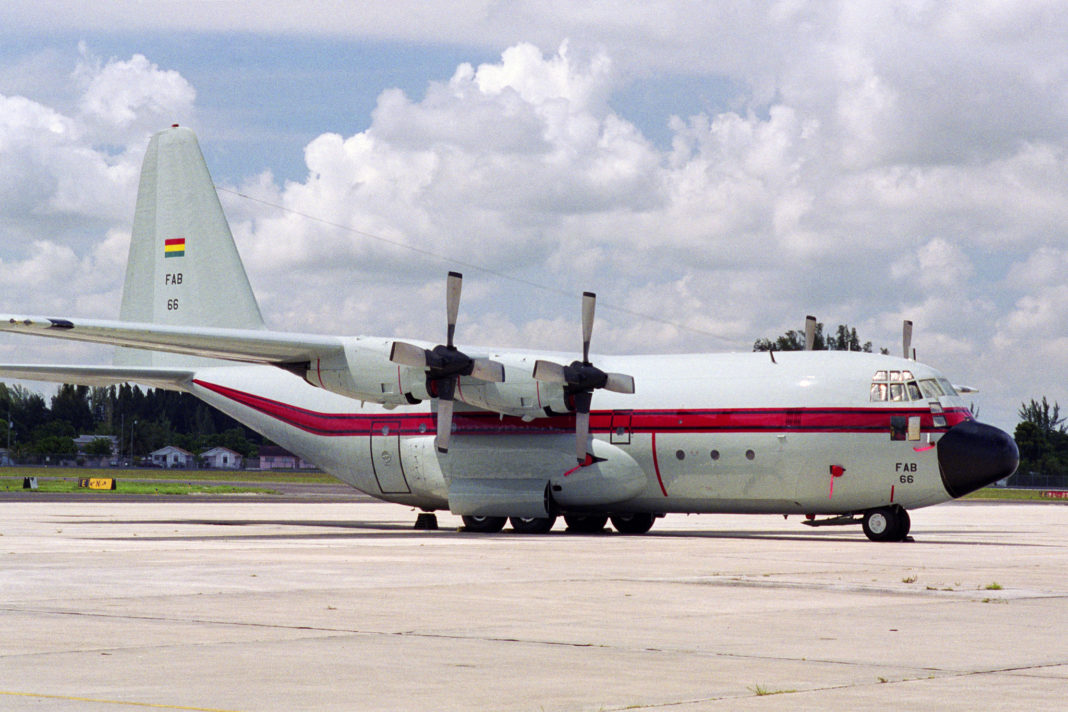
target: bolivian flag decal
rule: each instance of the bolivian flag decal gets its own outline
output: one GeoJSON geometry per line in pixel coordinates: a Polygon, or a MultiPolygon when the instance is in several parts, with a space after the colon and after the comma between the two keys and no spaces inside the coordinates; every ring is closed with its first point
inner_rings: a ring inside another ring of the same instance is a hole
{"type": "Polygon", "coordinates": [[[184,256],[185,252],[185,238],[174,238],[165,240],[165,257],[167,258],[184,256]]]}

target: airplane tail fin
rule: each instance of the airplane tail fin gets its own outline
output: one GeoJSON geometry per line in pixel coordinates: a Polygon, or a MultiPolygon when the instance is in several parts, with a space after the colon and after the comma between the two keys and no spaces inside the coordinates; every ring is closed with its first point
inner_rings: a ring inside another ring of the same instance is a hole
{"type": "MultiPolygon", "coordinates": [[[[119,320],[178,326],[203,326],[262,330],[265,326],[194,132],[176,126],[153,135],[142,166],[119,320]]],[[[185,366],[208,362],[202,358],[119,347],[114,363],[126,366],[185,366]]]]}

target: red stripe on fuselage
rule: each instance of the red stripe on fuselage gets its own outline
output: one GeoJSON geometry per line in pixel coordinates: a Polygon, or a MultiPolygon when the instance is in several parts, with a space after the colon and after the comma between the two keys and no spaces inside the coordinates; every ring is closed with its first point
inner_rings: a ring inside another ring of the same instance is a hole
{"type": "MultiPolygon", "coordinates": [[[[735,433],[870,433],[889,432],[891,416],[919,416],[923,432],[942,432],[971,416],[967,409],[949,409],[943,414],[947,426],[935,428],[929,407],[901,408],[862,407],[858,408],[807,408],[648,410],[635,410],[631,416],[630,433],[703,433],[712,434],[735,433]]],[[[197,379],[195,384],[300,429],[325,436],[368,436],[374,421],[380,420],[387,414],[322,413],[197,379]]],[[[486,411],[453,413],[455,433],[492,435],[515,434],[553,434],[574,432],[574,415],[539,418],[528,423],[519,418],[486,411]]],[[[389,419],[400,422],[400,435],[435,434],[436,418],[433,412],[418,413],[389,413],[389,419]]],[[[610,433],[612,411],[592,411],[590,433],[610,433]]]]}

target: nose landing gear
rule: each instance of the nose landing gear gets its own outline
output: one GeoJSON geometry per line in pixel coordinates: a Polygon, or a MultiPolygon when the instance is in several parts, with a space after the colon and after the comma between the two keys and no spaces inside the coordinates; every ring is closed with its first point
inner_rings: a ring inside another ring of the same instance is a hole
{"type": "Polygon", "coordinates": [[[867,511],[864,515],[862,523],[863,531],[869,540],[881,542],[892,541],[905,541],[910,530],[911,522],[907,510],[897,505],[882,507],[867,511]]]}

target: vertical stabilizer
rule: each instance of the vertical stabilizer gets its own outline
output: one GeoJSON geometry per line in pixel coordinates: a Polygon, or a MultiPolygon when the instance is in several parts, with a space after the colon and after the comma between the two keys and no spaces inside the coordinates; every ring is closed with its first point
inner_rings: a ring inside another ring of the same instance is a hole
{"type": "MultiPolygon", "coordinates": [[[[173,325],[259,329],[265,326],[196,138],[191,130],[175,126],[153,136],[148,146],[141,173],[120,315],[120,320],[173,325]]],[[[121,348],[116,353],[117,365],[186,365],[191,357],[121,348]]]]}

